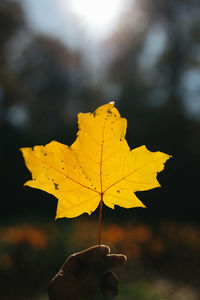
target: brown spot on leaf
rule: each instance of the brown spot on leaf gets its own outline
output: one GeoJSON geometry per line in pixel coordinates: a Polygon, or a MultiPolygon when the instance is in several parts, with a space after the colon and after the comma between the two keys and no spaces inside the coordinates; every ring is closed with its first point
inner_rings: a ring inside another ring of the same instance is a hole
{"type": "Polygon", "coordinates": [[[120,190],[117,190],[117,193],[120,193],[120,190]]]}
{"type": "Polygon", "coordinates": [[[55,190],[59,190],[58,186],[60,185],[56,183],[54,183],[54,186],[55,190]]]}

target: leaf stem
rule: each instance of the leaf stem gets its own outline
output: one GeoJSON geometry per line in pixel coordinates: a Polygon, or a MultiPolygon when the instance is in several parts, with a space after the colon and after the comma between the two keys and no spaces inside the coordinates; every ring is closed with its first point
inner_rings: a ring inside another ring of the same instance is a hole
{"type": "Polygon", "coordinates": [[[102,213],[103,199],[103,194],[101,193],[100,207],[99,216],[99,248],[101,244],[101,237],[102,223],[102,213]]]}

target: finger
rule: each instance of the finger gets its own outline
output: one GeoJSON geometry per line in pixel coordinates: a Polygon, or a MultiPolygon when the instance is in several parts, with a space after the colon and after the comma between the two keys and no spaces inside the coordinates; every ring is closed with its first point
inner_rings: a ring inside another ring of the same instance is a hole
{"type": "Polygon", "coordinates": [[[118,292],[118,286],[119,280],[117,276],[112,272],[108,272],[104,274],[103,283],[102,291],[105,299],[113,299],[117,296],[118,292]]]}
{"type": "Polygon", "coordinates": [[[99,246],[95,246],[87,249],[83,251],[72,255],[68,258],[64,264],[61,269],[64,273],[67,272],[75,274],[77,274],[84,268],[90,264],[96,264],[97,268],[100,265],[104,267],[105,265],[104,257],[109,253],[110,253],[110,249],[109,247],[105,245],[101,245],[99,248],[99,246]]]}
{"type": "Polygon", "coordinates": [[[110,270],[109,269],[117,267],[124,264],[125,262],[126,264],[127,258],[125,255],[121,254],[109,254],[105,257],[106,265],[106,270],[110,270]]]}
{"type": "Polygon", "coordinates": [[[105,274],[104,272],[103,283],[103,289],[106,290],[113,289],[117,289],[119,283],[119,279],[115,273],[111,272],[106,272],[105,274]]]}

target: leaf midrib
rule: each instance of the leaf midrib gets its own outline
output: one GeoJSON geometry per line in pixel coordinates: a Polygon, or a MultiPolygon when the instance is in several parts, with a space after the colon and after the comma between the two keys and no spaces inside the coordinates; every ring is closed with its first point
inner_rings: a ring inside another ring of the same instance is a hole
{"type": "Polygon", "coordinates": [[[85,188],[103,196],[109,189],[125,179],[126,178],[136,172],[146,167],[154,162],[159,160],[159,159],[151,161],[151,162],[139,168],[132,171],[118,180],[113,183],[103,191],[103,181],[102,174],[103,176],[102,170],[102,166],[104,161],[103,158],[103,150],[105,142],[104,140],[105,128],[106,123],[106,119],[105,118],[102,132],[102,139],[100,157],[100,184],[101,190],[100,192],[85,185],[79,182],[67,175],[63,172],[54,167],[53,167],[45,161],[43,160],[39,157],[39,160],[46,165],[64,176],[68,179],[84,188],[85,188]]]}

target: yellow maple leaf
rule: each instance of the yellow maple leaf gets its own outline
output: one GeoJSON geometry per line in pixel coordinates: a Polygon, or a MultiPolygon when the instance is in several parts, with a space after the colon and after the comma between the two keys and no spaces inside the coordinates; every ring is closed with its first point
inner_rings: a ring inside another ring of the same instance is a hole
{"type": "Polygon", "coordinates": [[[54,140],[45,146],[36,146],[33,148],[21,148],[26,165],[32,174],[32,180],[26,182],[25,185],[42,190],[54,195],[58,200],[56,218],[68,217],[69,218],[75,217],[86,212],[90,215],[101,202],[100,211],[101,213],[103,201],[108,207],[112,208],[117,205],[127,208],[138,207],[145,207],[141,201],[136,197],[135,192],[148,190],[160,186],[156,178],[158,173],[164,169],[164,164],[170,156],[161,152],[150,152],[144,145],[131,151],[125,139],[127,123],[126,118],[121,118],[119,113],[112,102],[99,107],[94,113],[78,113],[78,120],[79,129],[76,141],[69,147],[54,140]]]}

